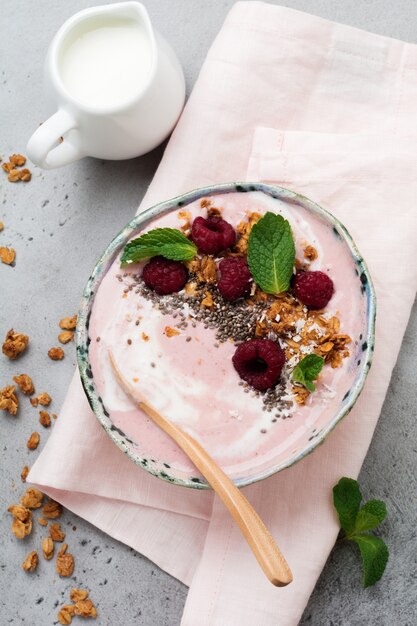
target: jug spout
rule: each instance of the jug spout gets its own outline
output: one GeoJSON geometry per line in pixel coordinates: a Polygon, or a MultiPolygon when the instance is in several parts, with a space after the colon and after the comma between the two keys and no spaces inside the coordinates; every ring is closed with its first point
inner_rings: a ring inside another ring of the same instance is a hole
{"type": "Polygon", "coordinates": [[[153,39],[154,33],[152,25],[146,8],[142,3],[135,1],[128,1],[109,5],[105,5],[100,7],[96,7],[97,11],[102,11],[107,14],[112,14],[114,18],[118,18],[134,20],[144,28],[148,35],[153,39]]]}

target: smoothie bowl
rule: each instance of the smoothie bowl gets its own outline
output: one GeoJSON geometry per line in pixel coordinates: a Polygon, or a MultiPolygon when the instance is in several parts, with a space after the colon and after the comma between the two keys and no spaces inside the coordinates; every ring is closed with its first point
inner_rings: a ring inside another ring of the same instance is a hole
{"type": "Polygon", "coordinates": [[[195,438],[239,487],[256,482],[297,462],[317,447],[353,406],[360,393],[371,364],[374,344],[375,295],[368,269],[346,229],[336,218],[309,200],[283,188],[259,183],[233,183],[198,189],[148,209],[132,220],[110,244],[95,267],[84,292],[77,329],[77,356],[82,383],[93,412],[114,442],[138,465],[157,477],[178,485],[202,489],[210,487],[181,450],[122,392],[110,364],[109,350],[125,377],[155,408],[195,438]]]}

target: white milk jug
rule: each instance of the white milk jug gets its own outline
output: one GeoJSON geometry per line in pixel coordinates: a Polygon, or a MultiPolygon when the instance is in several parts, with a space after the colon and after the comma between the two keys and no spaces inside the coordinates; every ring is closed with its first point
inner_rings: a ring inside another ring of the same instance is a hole
{"type": "Polygon", "coordinates": [[[182,69],[173,51],[164,39],[153,29],[144,6],[136,1],[90,8],[77,13],[64,23],[51,43],[46,60],[46,86],[59,110],[37,129],[28,142],[27,154],[35,164],[48,169],[59,167],[86,156],[108,159],[126,159],[142,155],[159,145],[172,131],[183,107],[185,96],[185,83],[182,69]]]}

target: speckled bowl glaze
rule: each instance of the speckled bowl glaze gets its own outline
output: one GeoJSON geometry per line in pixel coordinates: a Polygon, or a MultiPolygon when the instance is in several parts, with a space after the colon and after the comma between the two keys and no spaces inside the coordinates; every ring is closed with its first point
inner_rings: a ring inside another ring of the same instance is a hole
{"type": "Polygon", "coordinates": [[[195,475],[184,476],[163,459],[143,458],[128,433],[123,432],[112,423],[111,417],[97,391],[89,358],[89,322],[95,296],[105,274],[128,240],[156,217],[185,206],[201,198],[213,195],[232,193],[261,192],[295,206],[300,206],[326,222],[336,238],[344,242],[351,255],[365,312],[362,332],[355,350],[355,358],[349,378],[352,383],[342,398],[334,398],[331,417],[321,428],[312,428],[306,431],[302,441],[282,463],[272,464],[265,469],[249,476],[239,476],[234,482],[240,487],[259,481],[298,462],[320,445],[340,421],[350,412],[362,390],[373,357],[376,302],[375,293],[367,267],[354,242],[344,226],[332,215],[310,200],[289,190],[276,186],[259,183],[229,183],[197,189],[149,208],[133,219],[112,241],[99,259],[84,290],[78,318],[77,333],[77,358],[82,383],[90,405],[98,420],[115,444],[136,464],[152,474],[173,484],[200,489],[210,488],[202,477],[195,475]]]}

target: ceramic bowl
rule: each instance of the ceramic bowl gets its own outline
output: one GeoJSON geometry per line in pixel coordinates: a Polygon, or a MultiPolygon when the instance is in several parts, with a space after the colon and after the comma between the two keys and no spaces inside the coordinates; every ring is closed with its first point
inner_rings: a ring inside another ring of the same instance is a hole
{"type": "Polygon", "coordinates": [[[281,187],[259,183],[228,183],[195,190],[147,209],[131,221],[112,241],[99,259],[85,288],[79,313],[77,329],[77,358],[82,383],[90,405],[99,422],[116,445],[136,464],[157,477],[173,484],[200,489],[211,488],[196,471],[185,472],[173,467],[165,458],[150,458],[141,453],[140,447],[129,432],[124,432],[113,423],[111,416],[97,391],[89,356],[89,322],[95,297],[104,276],[129,239],[141,230],[154,218],[183,207],[201,198],[219,194],[261,192],[295,207],[301,207],[323,222],[330,229],[338,244],[346,249],[349,263],[354,273],[359,296],[361,315],[361,331],[352,343],[348,367],[343,375],[346,382],[344,390],[331,400],[331,410],[323,411],[323,418],[310,425],[304,425],[293,444],[284,454],[280,454],[251,471],[232,477],[236,485],[244,486],[265,478],[298,462],[320,445],[334,428],[352,409],[362,389],[371,364],[374,347],[374,334],[376,303],[374,288],[366,265],[355,244],[344,226],[332,215],[307,198],[281,187]]]}

